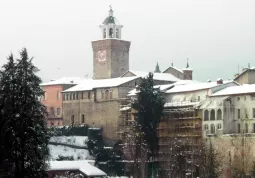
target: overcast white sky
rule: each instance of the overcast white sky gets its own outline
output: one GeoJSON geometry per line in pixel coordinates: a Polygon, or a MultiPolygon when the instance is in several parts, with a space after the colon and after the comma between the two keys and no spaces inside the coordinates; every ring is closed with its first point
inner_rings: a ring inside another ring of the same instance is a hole
{"type": "Polygon", "coordinates": [[[130,69],[147,71],[154,70],[157,60],[162,71],[173,63],[176,67],[183,68],[186,64],[186,58],[190,58],[190,65],[194,70],[194,79],[203,81],[209,79],[215,80],[220,77],[224,79],[232,78],[238,70],[238,63],[241,68],[249,63],[255,67],[255,0],[159,0],[155,1],[145,0],[96,0],[90,1],[80,0],[0,0],[0,63],[1,67],[6,61],[6,57],[12,52],[17,56],[22,47],[26,47],[30,56],[34,56],[34,62],[41,70],[39,74],[44,81],[65,76],[87,76],[92,77],[92,52],[91,41],[101,39],[99,26],[108,15],[109,5],[113,7],[114,15],[124,26],[122,30],[122,39],[131,41],[130,56],[130,69]]]}

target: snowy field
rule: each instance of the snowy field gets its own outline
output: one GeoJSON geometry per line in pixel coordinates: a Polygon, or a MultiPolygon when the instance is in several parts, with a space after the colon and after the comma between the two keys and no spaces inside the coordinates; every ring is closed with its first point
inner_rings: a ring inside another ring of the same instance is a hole
{"type": "Polygon", "coordinates": [[[71,148],[66,146],[62,146],[58,145],[58,146],[53,145],[49,145],[50,152],[51,158],[51,160],[55,160],[59,158],[59,156],[62,156],[67,157],[71,156],[75,159],[73,160],[87,160],[94,159],[91,155],[90,157],[88,150],[84,149],[79,149],[71,148]]]}
{"type": "Polygon", "coordinates": [[[57,137],[52,137],[50,138],[50,142],[61,143],[77,146],[83,146],[81,147],[87,146],[86,142],[88,141],[88,137],[86,136],[55,136],[57,137]]]}

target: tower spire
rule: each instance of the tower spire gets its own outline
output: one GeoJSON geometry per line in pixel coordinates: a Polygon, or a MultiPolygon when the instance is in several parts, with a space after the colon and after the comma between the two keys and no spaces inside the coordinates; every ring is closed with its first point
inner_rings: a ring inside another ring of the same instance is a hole
{"type": "Polygon", "coordinates": [[[109,11],[109,16],[113,16],[113,12],[112,7],[113,6],[109,5],[110,10],[109,11]]]}
{"type": "Polygon", "coordinates": [[[154,73],[161,73],[160,69],[159,68],[158,62],[157,61],[157,65],[156,65],[154,73]]]}

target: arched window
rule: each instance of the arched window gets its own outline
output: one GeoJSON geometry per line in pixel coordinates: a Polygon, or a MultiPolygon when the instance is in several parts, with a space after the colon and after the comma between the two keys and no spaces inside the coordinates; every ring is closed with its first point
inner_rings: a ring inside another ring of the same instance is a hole
{"type": "Polygon", "coordinates": [[[109,90],[106,90],[105,93],[105,100],[108,100],[109,98],[109,90]]]}
{"type": "Polygon", "coordinates": [[[112,38],[113,38],[113,29],[111,27],[109,30],[109,37],[112,38]]]}
{"type": "Polygon", "coordinates": [[[76,98],[76,94],[74,92],[73,94],[73,100],[77,99],[76,98]]]}
{"type": "Polygon", "coordinates": [[[211,124],[211,134],[215,134],[215,125],[213,124],[211,124]]]}
{"type": "Polygon", "coordinates": [[[208,110],[205,110],[204,113],[204,121],[208,121],[209,119],[209,114],[208,110]]]}
{"type": "Polygon", "coordinates": [[[112,91],[110,91],[110,99],[112,99],[113,98],[112,91]]]}
{"type": "Polygon", "coordinates": [[[215,110],[213,108],[210,113],[210,120],[215,120],[215,110]]]}
{"type": "Polygon", "coordinates": [[[222,120],[222,113],[221,109],[218,109],[217,112],[217,120],[222,120]]]}
{"type": "Polygon", "coordinates": [[[103,32],[103,38],[106,38],[106,29],[104,29],[103,32]]]}
{"type": "Polygon", "coordinates": [[[119,38],[119,29],[116,29],[116,38],[119,38]]]}
{"type": "Polygon", "coordinates": [[[204,130],[208,130],[208,125],[206,123],[204,126],[204,130]]]}
{"type": "Polygon", "coordinates": [[[217,129],[221,129],[221,127],[222,129],[221,124],[217,124],[217,129]]]}
{"type": "Polygon", "coordinates": [[[85,123],[85,115],[83,113],[81,116],[81,123],[85,123]]]}

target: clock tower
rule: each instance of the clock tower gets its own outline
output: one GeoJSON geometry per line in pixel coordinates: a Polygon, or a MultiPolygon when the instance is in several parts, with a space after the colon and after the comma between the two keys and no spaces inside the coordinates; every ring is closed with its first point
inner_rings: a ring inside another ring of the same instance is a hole
{"type": "Polygon", "coordinates": [[[110,5],[109,15],[108,16],[99,27],[100,27],[101,31],[102,39],[97,41],[92,41],[93,55],[93,79],[100,79],[115,78],[121,76],[125,72],[129,70],[129,53],[130,43],[129,41],[125,41],[121,39],[121,32],[122,26],[113,15],[113,11],[110,5]]]}

